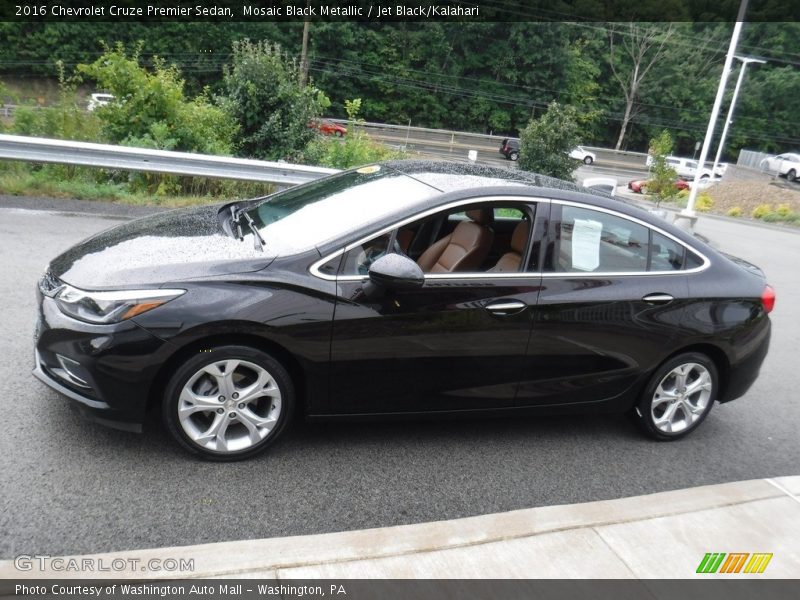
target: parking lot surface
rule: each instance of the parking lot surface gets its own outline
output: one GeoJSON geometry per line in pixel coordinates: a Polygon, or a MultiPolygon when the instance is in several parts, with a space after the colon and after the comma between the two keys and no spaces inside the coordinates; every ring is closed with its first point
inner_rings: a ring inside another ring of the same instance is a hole
{"type": "MultiPolygon", "coordinates": [[[[60,397],[32,377],[32,336],[35,320],[34,286],[50,259],[79,240],[120,221],[113,218],[3,207],[0,201],[1,288],[5,304],[0,319],[3,431],[0,441],[0,559],[22,554],[65,554],[97,552],[338,531],[439,520],[539,506],[602,500],[722,482],[797,474],[800,458],[797,356],[800,352],[800,276],[797,268],[800,246],[799,232],[702,216],[696,228],[724,250],[760,265],[777,291],[772,347],[758,382],[744,398],[715,408],[704,425],[685,440],[662,444],[644,439],[624,416],[528,418],[421,422],[308,424],[300,421],[264,455],[243,463],[216,464],[199,461],[181,452],[156,422],[142,435],[119,432],[85,421],[60,397]]],[[[91,209],[114,214],[115,208],[96,204],[91,209]]],[[[86,204],[70,204],[70,210],[86,210],[86,204]]]]}

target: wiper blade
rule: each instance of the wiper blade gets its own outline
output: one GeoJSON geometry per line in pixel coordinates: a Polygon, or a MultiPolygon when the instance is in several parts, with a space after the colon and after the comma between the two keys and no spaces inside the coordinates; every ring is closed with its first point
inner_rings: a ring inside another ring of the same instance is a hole
{"type": "Polygon", "coordinates": [[[231,218],[231,228],[233,235],[242,242],[244,238],[242,227],[242,218],[244,218],[245,224],[253,234],[254,238],[254,248],[263,252],[264,240],[261,236],[252,218],[244,209],[240,208],[236,205],[230,206],[231,218]]]}

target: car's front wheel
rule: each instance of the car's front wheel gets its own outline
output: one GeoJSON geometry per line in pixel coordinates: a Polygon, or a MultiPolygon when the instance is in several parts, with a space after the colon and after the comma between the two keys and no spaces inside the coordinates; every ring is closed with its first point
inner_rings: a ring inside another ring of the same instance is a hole
{"type": "Polygon", "coordinates": [[[795,181],[797,178],[797,173],[795,169],[792,169],[788,171],[787,175],[787,179],[790,183],[791,182],[795,181]]]}
{"type": "Polygon", "coordinates": [[[655,439],[665,441],[677,439],[686,435],[698,427],[710,412],[718,391],[718,373],[713,361],[702,353],[690,352],[673,357],[658,368],[651,378],[634,410],[634,416],[638,424],[647,435],[655,439]]]}
{"type": "Polygon", "coordinates": [[[163,419],[168,429],[180,445],[191,452],[212,460],[227,461],[248,458],[262,451],[278,437],[288,423],[294,403],[294,390],[290,376],[284,367],[270,355],[250,347],[233,345],[203,349],[178,368],[166,387],[163,400],[163,419]]]}
{"type": "Polygon", "coordinates": [[[519,157],[519,152],[515,151],[513,151],[509,154],[508,158],[512,161],[517,161],[519,157]]]}
{"type": "Polygon", "coordinates": [[[583,160],[584,164],[589,165],[590,165],[593,163],[593,159],[592,157],[587,155],[583,160]]]}

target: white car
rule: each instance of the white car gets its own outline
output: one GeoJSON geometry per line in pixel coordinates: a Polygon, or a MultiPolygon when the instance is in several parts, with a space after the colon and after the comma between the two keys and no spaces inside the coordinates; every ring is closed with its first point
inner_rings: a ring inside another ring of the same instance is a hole
{"type": "Polygon", "coordinates": [[[770,172],[781,176],[785,176],[788,181],[794,181],[800,177],[800,154],[794,153],[786,153],[776,156],[763,159],[760,164],[761,170],[770,172]]]}
{"type": "Polygon", "coordinates": [[[103,93],[93,93],[90,97],[89,101],[87,105],[87,110],[91,112],[97,108],[101,106],[105,106],[109,104],[114,98],[113,94],[103,93]]]}
{"type": "Polygon", "coordinates": [[[589,165],[596,161],[596,154],[591,152],[587,150],[582,146],[578,146],[569,153],[569,156],[574,159],[581,160],[584,164],[589,165]]]}

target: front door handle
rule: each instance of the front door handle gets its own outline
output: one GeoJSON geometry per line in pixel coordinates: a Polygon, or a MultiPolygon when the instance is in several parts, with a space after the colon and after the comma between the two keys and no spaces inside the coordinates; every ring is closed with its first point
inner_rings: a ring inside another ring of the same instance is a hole
{"type": "Polygon", "coordinates": [[[512,300],[508,301],[499,301],[487,304],[484,308],[490,312],[498,316],[505,316],[515,314],[520,312],[527,308],[527,304],[517,300],[512,300]]]}
{"type": "Polygon", "coordinates": [[[642,300],[649,304],[666,304],[674,300],[674,298],[672,295],[664,293],[653,293],[643,297],[642,300]]]}

